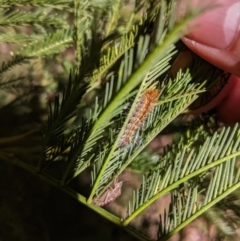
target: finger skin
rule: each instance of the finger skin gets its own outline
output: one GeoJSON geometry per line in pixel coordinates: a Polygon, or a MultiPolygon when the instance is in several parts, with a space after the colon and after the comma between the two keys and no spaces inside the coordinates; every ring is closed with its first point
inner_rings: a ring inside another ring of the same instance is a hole
{"type": "Polygon", "coordinates": [[[208,110],[217,106],[217,111],[219,119],[220,120],[227,124],[232,124],[236,122],[240,122],[240,44],[240,0],[235,0],[180,0],[178,4],[179,11],[179,15],[183,15],[187,8],[201,7],[201,4],[212,4],[210,3],[218,4],[219,6],[210,10],[198,17],[187,26],[191,33],[182,38],[182,41],[195,53],[207,61],[227,72],[234,74],[230,78],[227,85],[218,96],[205,106],[195,111],[197,113],[207,112],[208,110]],[[186,6],[186,1],[189,3],[186,6]]]}
{"type": "Polygon", "coordinates": [[[233,52],[228,50],[213,48],[191,40],[184,38],[181,40],[195,53],[204,59],[211,63],[217,67],[233,74],[237,76],[240,76],[240,53],[233,52]]]}
{"type": "Polygon", "coordinates": [[[195,19],[187,26],[190,33],[181,40],[194,52],[204,59],[216,66],[226,71],[234,74],[240,77],[240,0],[216,0],[212,1],[192,0],[180,0],[178,7],[181,15],[187,10],[182,7],[188,4],[188,8],[195,8],[200,7],[204,4],[217,4],[218,6],[207,11],[195,19]]]}

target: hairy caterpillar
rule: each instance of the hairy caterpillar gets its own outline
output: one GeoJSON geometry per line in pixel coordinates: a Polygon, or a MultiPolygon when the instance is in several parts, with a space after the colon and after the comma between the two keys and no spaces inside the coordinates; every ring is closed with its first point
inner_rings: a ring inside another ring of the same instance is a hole
{"type": "Polygon", "coordinates": [[[159,94],[159,90],[155,88],[156,89],[149,89],[143,92],[138,101],[132,115],[129,120],[128,124],[127,124],[123,134],[118,144],[119,147],[123,147],[128,145],[131,144],[131,143],[135,136],[137,131],[142,125],[147,116],[148,116],[157,100],[159,94]]]}

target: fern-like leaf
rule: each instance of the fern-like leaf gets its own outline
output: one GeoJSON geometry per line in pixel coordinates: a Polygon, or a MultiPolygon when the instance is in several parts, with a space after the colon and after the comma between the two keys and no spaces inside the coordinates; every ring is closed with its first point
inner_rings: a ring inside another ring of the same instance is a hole
{"type": "Polygon", "coordinates": [[[92,86],[92,88],[94,88],[98,85],[99,85],[101,79],[114,64],[131,48],[133,47],[134,43],[134,36],[135,36],[134,32],[131,32],[130,34],[122,36],[119,42],[120,43],[115,43],[113,47],[110,47],[101,54],[100,64],[99,68],[94,70],[92,75],[89,80],[92,86]]]}
{"type": "Polygon", "coordinates": [[[1,34],[0,37],[0,43],[9,43],[20,44],[24,44],[32,42],[35,38],[32,36],[21,34],[11,34],[7,33],[5,34],[1,34]]]}
{"type": "MultiPolygon", "coordinates": [[[[132,72],[133,69],[131,65],[129,65],[129,71],[125,74],[130,77],[121,90],[115,97],[111,103],[106,110],[107,111],[114,112],[117,108],[117,104],[124,96],[128,92],[132,90],[151,73],[151,71],[158,63],[161,59],[164,60],[165,56],[172,54],[173,44],[182,33],[183,26],[195,16],[203,10],[200,11],[192,12],[180,23],[168,33],[167,34],[167,30],[164,30],[160,39],[155,39],[160,42],[155,43],[155,48],[148,55],[146,51],[149,46],[149,41],[144,42],[139,41],[138,49],[142,51],[135,55],[139,57],[134,60],[134,62],[137,67],[136,71],[132,72]],[[141,49],[139,45],[143,47],[141,49]]],[[[91,203],[93,196],[101,189],[103,193],[107,186],[103,188],[98,184],[103,183],[100,179],[108,180],[111,176],[104,176],[111,172],[107,171],[110,167],[113,173],[113,171],[111,166],[114,162],[110,160],[114,160],[117,155],[115,152],[120,137],[119,135],[113,146],[99,172],[94,183],[92,191],[88,200],[88,203],[91,203]]],[[[196,96],[192,99],[191,97],[185,99],[186,102],[182,103],[180,100],[179,104],[180,106],[173,110],[182,110],[187,107],[186,103],[190,104],[196,96]]],[[[166,118],[169,118],[169,115],[172,114],[169,110],[170,104],[167,110],[163,110],[166,112],[166,118]]],[[[118,170],[117,174],[125,168],[127,164],[119,170],[118,170]]],[[[152,138],[157,134],[156,129],[155,131],[152,138]]],[[[146,144],[151,140],[150,136],[146,144]]],[[[149,78],[154,79],[154,75],[149,78]]],[[[172,119],[177,116],[172,115],[172,119]]],[[[99,118],[100,122],[104,119],[99,118]]],[[[164,69],[158,68],[164,72],[164,69]]],[[[167,68],[165,65],[165,72],[167,68]]],[[[132,59],[130,59],[130,60],[132,64],[132,59]]],[[[141,146],[143,149],[144,145],[141,146]]],[[[138,154],[141,149],[140,147],[138,154]]],[[[178,87],[180,90],[180,85],[178,87]]],[[[122,133],[120,131],[120,136],[122,133]]],[[[171,14],[171,11],[168,13],[171,14]]],[[[147,35],[145,39],[147,39],[147,35]]],[[[127,123],[127,119],[125,123],[127,123]]]]}
{"type": "Polygon", "coordinates": [[[47,125],[46,135],[44,139],[44,145],[43,156],[39,163],[39,170],[41,170],[44,163],[44,161],[52,161],[52,159],[48,160],[45,158],[50,155],[48,155],[49,149],[54,148],[58,145],[61,138],[66,127],[65,126],[66,122],[76,114],[76,110],[77,106],[85,93],[87,88],[87,84],[75,85],[78,81],[78,76],[75,76],[74,82],[72,82],[72,78],[70,75],[70,79],[67,87],[63,94],[61,102],[59,96],[56,96],[55,99],[54,104],[50,104],[50,113],[48,121],[48,127],[47,125]]]}
{"type": "Polygon", "coordinates": [[[128,218],[123,223],[123,225],[127,225],[130,221],[151,203],[188,180],[204,172],[229,160],[235,159],[240,153],[240,136],[238,130],[238,124],[233,128],[225,128],[219,133],[215,132],[212,138],[207,138],[203,145],[195,151],[193,146],[187,150],[186,147],[176,156],[174,160],[168,159],[170,157],[163,158],[164,165],[165,166],[154,172],[153,176],[155,179],[151,177],[144,179],[140,191],[138,191],[139,195],[137,200],[133,200],[132,204],[129,204],[128,218]],[[146,195],[148,189],[146,188],[151,184],[151,194],[146,195]],[[143,200],[143,202],[139,202],[139,200],[143,200]],[[187,160],[184,159],[187,155],[187,160]]]}
{"type": "Polygon", "coordinates": [[[64,30],[59,30],[35,42],[30,45],[26,46],[19,51],[18,55],[22,56],[33,57],[39,57],[51,55],[57,53],[58,53],[66,48],[72,44],[72,34],[71,30],[66,30],[62,29],[64,30]]]}
{"type": "MultiPolygon", "coordinates": [[[[166,240],[185,226],[202,214],[221,200],[240,187],[240,171],[239,167],[235,172],[236,155],[232,155],[232,158],[228,158],[225,162],[217,166],[208,188],[206,192],[206,196],[202,202],[197,201],[197,189],[190,189],[186,192],[188,196],[187,198],[178,198],[172,214],[170,214],[167,220],[167,226],[164,226],[162,222],[160,225],[160,240],[166,240]],[[228,175],[225,174],[228,173],[228,175]]],[[[186,195],[180,195],[182,197],[186,195]]],[[[238,148],[239,151],[239,145],[238,148]]]]}
{"type": "Polygon", "coordinates": [[[6,72],[11,70],[13,68],[18,65],[20,65],[28,63],[28,62],[31,58],[30,57],[20,56],[14,56],[12,60],[7,62],[3,62],[0,70],[0,75],[2,75],[6,72]]]}
{"type": "Polygon", "coordinates": [[[64,10],[71,10],[73,4],[72,1],[60,0],[51,0],[51,2],[48,0],[34,0],[30,1],[26,0],[0,0],[1,8],[9,8],[14,6],[19,7],[33,6],[34,7],[48,7],[53,9],[64,10]]]}
{"type": "Polygon", "coordinates": [[[34,25],[40,25],[50,27],[59,28],[66,28],[67,26],[66,22],[61,17],[57,18],[55,15],[54,17],[48,14],[44,15],[42,11],[29,12],[25,12],[18,10],[13,11],[9,13],[6,11],[2,9],[0,9],[0,26],[5,26],[3,27],[10,26],[29,25],[33,26],[34,25]]]}

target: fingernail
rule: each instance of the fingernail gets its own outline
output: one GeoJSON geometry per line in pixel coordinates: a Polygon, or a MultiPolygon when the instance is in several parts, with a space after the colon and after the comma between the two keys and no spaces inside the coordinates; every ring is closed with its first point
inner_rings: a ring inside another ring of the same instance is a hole
{"type": "MultiPolygon", "coordinates": [[[[237,40],[238,35],[240,30],[240,0],[216,0],[212,2],[220,5],[215,8],[209,10],[201,15],[191,22],[191,23],[188,27],[190,30],[193,29],[191,33],[187,35],[187,38],[208,46],[216,48],[225,49],[229,49],[237,40]]],[[[200,5],[200,0],[191,0],[191,8],[204,6],[202,4],[202,1],[200,5]]],[[[186,0],[180,0],[179,9],[179,14],[182,15],[185,10],[182,4],[186,4],[186,0]]]]}

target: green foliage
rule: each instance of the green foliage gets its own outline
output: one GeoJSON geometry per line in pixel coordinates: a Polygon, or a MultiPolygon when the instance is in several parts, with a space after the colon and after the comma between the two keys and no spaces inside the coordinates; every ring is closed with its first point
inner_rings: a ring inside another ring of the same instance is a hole
{"type": "MultiPolygon", "coordinates": [[[[220,129],[219,125],[212,125],[210,117],[197,119],[179,129],[171,146],[165,148],[162,154],[151,154],[145,149],[160,132],[174,131],[174,123],[203,93],[207,93],[207,99],[213,96],[212,88],[224,85],[225,80],[221,75],[220,71],[203,62],[194,59],[187,70],[180,70],[175,77],[171,73],[171,66],[179,49],[177,43],[186,32],[185,27],[189,22],[212,6],[207,6],[197,9],[189,9],[182,21],[174,22],[174,1],[149,1],[139,4],[143,9],[136,6],[126,20],[122,15],[123,1],[86,1],[47,1],[43,0],[31,1],[0,1],[0,27],[11,28],[11,33],[3,32],[0,36],[1,43],[13,43],[19,45],[12,59],[4,61],[0,69],[0,88],[18,88],[17,83],[22,80],[22,76],[10,75],[16,67],[28,64],[37,59],[44,57],[49,61],[71,46],[75,46],[75,62],[67,84],[49,105],[49,117],[44,131],[42,149],[37,164],[13,161],[31,172],[37,172],[41,178],[62,189],[66,193],[111,221],[124,228],[143,241],[142,235],[127,226],[132,220],[155,201],[166,194],[171,193],[170,209],[160,216],[159,231],[159,240],[166,240],[209,209],[209,220],[217,213],[217,205],[223,205],[229,194],[233,194],[240,184],[239,169],[236,164],[240,151],[239,125],[220,129]],[[111,185],[127,167],[137,169],[144,174],[140,189],[134,191],[126,211],[126,217],[118,217],[94,204],[94,199],[105,195],[109,199],[114,189],[111,185]],[[158,99],[154,104],[150,113],[138,128],[129,145],[121,146],[119,142],[135,112],[136,108],[145,92],[150,89],[159,89],[158,99]],[[70,182],[87,170],[91,170],[92,185],[88,196],[81,195],[72,188],[70,182]],[[22,26],[31,26],[31,36],[18,31],[22,26]],[[18,7],[29,6],[25,12],[18,7]],[[199,195],[205,195],[199,202],[199,195]],[[209,183],[206,187],[206,179],[209,183]]],[[[224,234],[228,236],[230,232],[225,230],[224,234]]],[[[225,210],[229,207],[226,203],[225,210]]]]}
{"type": "MultiPolygon", "coordinates": [[[[238,188],[239,182],[239,174],[234,175],[234,169],[236,158],[240,153],[238,149],[240,139],[238,129],[238,124],[233,128],[224,129],[219,133],[215,133],[212,137],[208,137],[204,143],[196,147],[194,142],[187,146],[185,145],[178,146],[173,152],[177,153],[175,158],[167,153],[166,155],[162,157],[161,163],[157,169],[148,178],[144,177],[141,188],[133,197],[133,200],[128,209],[128,218],[122,223],[126,225],[142,210],[151,203],[183,183],[187,183],[190,178],[191,184],[195,187],[199,185],[199,179],[191,179],[195,176],[198,176],[205,171],[218,166],[208,188],[203,206],[207,205],[211,206],[216,203],[216,199],[221,200],[225,194],[226,195],[225,191],[228,192],[230,187],[234,189],[238,188]]],[[[197,188],[195,188],[194,195],[194,197],[187,202],[196,202],[197,198],[197,188]]],[[[178,219],[182,221],[178,225],[183,224],[184,219],[180,218],[178,219]]],[[[193,204],[187,204],[185,206],[190,208],[193,204]]],[[[178,218],[175,214],[174,218],[178,218]]],[[[194,213],[190,212],[191,216],[194,213]]],[[[193,190],[189,189],[191,193],[193,190]]]]}

